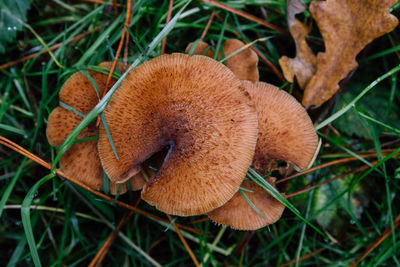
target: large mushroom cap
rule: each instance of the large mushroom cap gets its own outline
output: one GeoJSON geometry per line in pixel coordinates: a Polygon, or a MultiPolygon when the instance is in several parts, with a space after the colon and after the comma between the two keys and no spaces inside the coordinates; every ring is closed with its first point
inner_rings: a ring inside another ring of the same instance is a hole
{"type": "MultiPolygon", "coordinates": [[[[190,56],[182,54],[174,54],[160,56],[141,65],[131,71],[114,95],[104,113],[119,157],[117,161],[105,134],[100,134],[99,151],[103,166],[112,181],[123,181],[138,170],[138,166],[153,154],[167,146],[169,150],[159,172],[142,189],[142,199],[166,213],[185,216],[203,214],[220,206],[229,200],[239,188],[253,157],[257,135],[257,117],[254,105],[234,74],[222,64],[205,56],[190,56]]],[[[100,128],[101,133],[106,130],[100,128]]]]}
{"type": "MultiPolygon", "coordinates": [[[[251,181],[243,181],[241,186],[254,192],[242,191],[249,199],[263,216],[263,217],[252,207],[240,192],[238,192],[223,206],[212,211],[207,214],[211,220],[219,224],[228,225],[233,229],[242,230],[256,230],[265,226],[276,222],[281,217],[285,207],[284,205],[274,198],[263,189],[251,181]]],[[[274,178],[269,177],[268,181],[274,185],[274,178]]]]}
{"type": "MultiPolygon", "coordinates": [[[[258,57],[256,53],[249,47],[237,53],[226,60],[227,67],[231,69],[234,74],[241,80],[248,80],[254,82],[259,81],[258,61],[258,57]]],[[[245,46],[245,44],[237,39],[228,39],[224,44],[224,53],[225,57],[227,57],[236,51],[245,46]]]]}
{"type": "Polygon", "coordinates": [[[254,102],[258,113],[259,127],[259,134],[254,159],[252,165],[259,165],[272,159],[279,160],[283,160],[294,164],[302,169],[307,168],[312,160],[318,145],[318,138],[310,118],[305,110],[295,98],[286,92],[270,84],[262,82],[253,83],[246,81],[242,82],[254,102]]]}
{"type": "MultiPolygon", "coordinates": [[[[60,167],[66,174],[78,180],[93,189],[100,190],[103,183],[103,171],[97,149],[97,140],[92,140],[72,145],[64,154],[60,160],[60,167]]],[[[86,116],[94,107],[98,103],[99,99],[94,86],[86,76],[79,71],[66,80],[59,93],[60,101],[86,116]]],[[[52,111],[49,117],[46,132],[47,138],[50,145],[55,146],[61,145],[74,128],[78,125],[83,118],[71,111],[59,106],[52,111]]],[[[86,71],[93,79],[96,84],[99,91],[99,95],[102,95],[106,85],[107,75],[99,72],[91,71],[86,71]]],[[[92,123],[79,135],[78,139],[95,136],[98,136],[98,130],[92,123]]],[[[110,182],[110,192],[116,195],[119,185],[110,182]]],[[[99,65],[100,67],[111,68],[112,62],[104,62],[99,65]]],[[[125,183],[120,190],[121,194],[127,191],[125,183]]],[[[107,90],[117,81],[111,78],[111,82],[107,90]]],[[[140,181],[138,176],[139,181],[135,181],[135,188],[140,181]]]]}

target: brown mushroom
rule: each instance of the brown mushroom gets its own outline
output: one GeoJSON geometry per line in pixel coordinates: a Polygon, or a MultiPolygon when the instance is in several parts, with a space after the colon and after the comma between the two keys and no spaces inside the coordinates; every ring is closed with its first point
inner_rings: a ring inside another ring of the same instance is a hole
{"type": "MultiPolygon", "coordinates": [[[[248,47],[232,56],[226,60],[226,64],[239,79],[244,80],[248,80],[254,82],[259,81],[258,61],[258,57],[256,53],[249,47],[248,47]]],[[[224,56],[227,57],[246,45],[238,39],[228,39],[224,44],[224,56]]]]}
{"type": "MultiPolygon", "coordinates": [[[[70,176],[80,181],[86,185],[96,190],[100,190],[103,183],[103,170],[98,156],[97,145],[97,140],[91,140],[72,145],[63,155],[60,160],[60,166],[63,171],[70,176]]],[[[98,102],[98,96],[93,85],[84,74],[79,72],[72,75],[64,84],[59,93],[59,97],[61,102],[71,107],[76,111],[84,115],[88,114],[98,102]]],[[[65,139],[78,124],[82,120],[81,116],[76,114],[72,111],[59,106],[52,111],[48,119],[46,134],[50,145],[55,146],[61,145],[65,139]]],[[[91,71],[87,73],[92,77],[96,84],[101,96],[106,84],[107,75],[99,72],[91,71]]],[[[77,139],[98,136],[98,129],[93,123],[84,129],[77,139]]],[[[110,182],[110,193],[116,194],[120,185],[110,182]]],[[[135,189],[139,186],[141,177],[137,177],[137,181],[132,181],[132,188],[135,189]]],[[[111,62],[102,62],[99,66],[107,68],[111,68],[111,62]]],[[[125,184],[121,186],[120,193],[124,193],[127,189],[125,184]]],[[[117,81],[112,79],[108,89],[117,81]]]]}
{"type": "MultiPolygon", "coordinates": [[[[200,40],[197,44],[192,54],[195,55],[205,55],[205,56],[213,58],[214,56],[214,52],[210,46],[205,42],[200,40]]],[[[189,43],[185,50],[185,53],[189,53],[193,46],[193,44],[196,42],[193,42],[189,43]]]]}
{"type": "Polygon", "coordinates": [[[109,142],[104,133],[104,127],[100,127],[99,153],[104,169],[112,181],[123,182],[138,171],[140,164],[155,153],[165,147],[170,148],[159,171],[142,189],[142,199],[166,213],[184,216],[203,214],[222,205],[230,199],[239,188],[253,157],[258,129],[257,117],[254,105],[234,74],[222,64],[205,56],[190,56],[182,54],[173,54],[161,56],[144,63],[131,71],[115,93],[104,112],[119,159],[115,157],[109,142]]]}
{"type": "Polygon", "coordinates": [[[318,146],[318,137],[316,133],[311,120],[303,106],[292,96],[286,92],[273,85],[262,82],[252,83],[248,81],[243,81],[244,86],[254,102],[258,113],[259,128],[259,132],[255,155],[252,165],[257,167],[272,159],[277,160],[283,160],[294,164],[301,169],[306,169],[311,162],[318,146]]]}
{"type": "MultiPolygon", "coordinates": [[[[221,207],[214,210],[208,213],[209,218],[213,221],[219,224],[228,225],[233,229],[242,230],[256,230],[265,226],[276,222],[281,216],[284,210],[285,206],[280,203],[280,202],[270,195],[262,188],[251,181],[245,180],[240,187],[253,191],[250,192],[243,190],[241,194],[240,190],[233,196],[231,200],[221,207]],[[258,211],[258,213],[247,201],[242,194],[245,194],[258,211]]],[[[269,177],[267,179],[270,184],[274,185],[275,178],[269,177]]]]}
{"type": "MultiPolygon", "coordinates": [[[[294,97],[282,90],[270,84],[262,82],[253,83],[248,81],[243,81],[244,86],[250,95],[256,106],[259,124],[259,131],[255,154],[252,164],[252,167],[263,174],[270,170],[271,166],[275,160],[283,160],[295,164],[302,169],[307,168],[313,158],[318,146],[318,139],[311,120],[305,110],[301,105],[294,97]]],[[[281,215],[285,206],[275,199],[264,190],[250,181],[245,181],[241,186],[253,190],[254,194],[245,192],[250,199],[261,212],[264,218],[257,213],[240,193],[236,193],[234,197],[227,203],[214,211],[207,214],[216,223],[229,225],[233,228],[243,230],[252,230],[260,228],[277,221],[281,215]]],[[[274,180],[269,180],[269,182],[274,184],[274,180]]]]}

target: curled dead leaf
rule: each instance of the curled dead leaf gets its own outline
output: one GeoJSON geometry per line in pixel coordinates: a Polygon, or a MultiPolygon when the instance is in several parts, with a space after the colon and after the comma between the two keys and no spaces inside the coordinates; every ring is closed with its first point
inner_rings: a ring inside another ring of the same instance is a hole
{"type": "Polygon", "coordinates": [[[296,58],[291,58],[284,56],[279,59],[279,63],[282,69],[285,79],[290,82],[294,82],[294,76],[296,76],[300,88],[304,89],[308,82],[314,74],[316,70],[316,63],[317,59],[311,49],[308,45],[306,41],[306,37],[310,30],[308,27],[295,18],[296,14],[300,13],[306,9],[305,5],[298,0],[289,0],[287,5],[288,11],[287,18],[288,20],[289,30],[295,42],[296,48],[296,58]]]}
{"type": "Polygon", "coordinates": [[[369,43],[373,40],[391,31],[397,26],[398,22],[397,18],[389,13],[389,8],[397,2],[396,0],[329,0],[325,1],[313,1],[310,6],[310,11],[317,23],[325,43],[325,52],[317,54],[317,70],[315,74],[307,84],[303,98],[302,104],[307,107],[314,105],[318,107],[333,96],[339,89],[339,82],[358,66],[355,60],[356,55],[369,43]]]}

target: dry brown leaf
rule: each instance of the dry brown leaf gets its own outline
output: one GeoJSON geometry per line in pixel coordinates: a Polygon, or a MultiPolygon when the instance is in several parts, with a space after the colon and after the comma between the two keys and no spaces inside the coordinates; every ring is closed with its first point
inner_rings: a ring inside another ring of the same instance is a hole
{"type": "Polygon", "coordinates": [[[347,76],[349,72],[356,68],[357,64],[355,60],[356,55],[369,43],[376,38],[385,34],[391,31],[397,26],[398,22],[397,18],[389,13],[389,8],[397,2],[396,0],[329,0],[325,1],[313,1],[310,5],[310,11],[317,23],[324,40],[326,52],[317,54],[317,70],[315,74],[308,83],[306,87],[302,102],[304,106],[309,107],[313,105],[319,106],[329,99],[338,91],[339,87],[338,83],[347,76]]]}
{"type": "Polygon", "coordinates": [[[308,45],[306,41],[306,37],[310,30],[308,27],[296,19],[295,20],[295,15],[305,10],[307,7],[298,0],[288,0],[287,6],[288,8],[288,12],[287,16],[288,20],[289,30],[291,34],[294,39],[296,47],[296,58],[289,58],[286,56],[284,56],[279,59],[279,63],[282,69],[285,79],[290,82],[294,82],[294,76],[296,76],[299,85],[303,90],[310,79],[314,74],[316,70],[316,63],[317,59],[316,57],[308,45]]]}

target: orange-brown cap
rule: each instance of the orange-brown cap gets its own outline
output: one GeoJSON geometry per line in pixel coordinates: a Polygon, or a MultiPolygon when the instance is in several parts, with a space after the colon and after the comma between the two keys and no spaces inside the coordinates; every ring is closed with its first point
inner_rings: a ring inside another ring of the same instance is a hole
{"type": "MultiPolygon", "coordinates": [[[[210,46],[205,42],[203,41],[199,41],[196,46],[193,52],[193,55],[205,55],[205,56],[213,58],[214,56],[214,52],[210,46]]],[[[185,53],[189,53],[193,46],[193,44],[196,42],[193,42],[189,43],[185,50],[185,53]]]]}
{"type": "Polygon", "coordinates": [[[159,171],[142,189],[142,198],[162,211],[171,214],[186,216],[202,214],[221,206],[231,198],[238,189],[253,158],[258,129],[256,111],[253,103],[237,78],[226,66],[205,56],[190,56],[182,54],[171,54],[158,57],[147,62],[132,70],[115,93],[104,113],[120,160],[117,160],[104,133],[104,128],[100,127],[99,152],[104,169],[112,181],[124,181],[137,172],[140,164],[162,148],[169,147],[168,153],[159,171]]]}
{"type": "Polygon", "coordinates": [[[312,160],[318,145],[318,138],[313,126],[312,122],[304,108],[301,105],[293,96],[273,85],[262,82],[252,83],[247,81],[243,81],[244,86],[250,95],[255,104],[258,113],[259,129],[259,134],[254,159],[252,164],[257,166],[262,165],[262,163],[271,159],[282,160],[292,163],[302,169],[307,168],[312,160]]]}
{"type": "Polygon", "coordinates": [[[60,160],[60,166],[63,171],[70,176],[78,180],[88,186],[94,189],[99,190],[101,189],[103,182],[103,172],[100,161],[98,156],[97,147],[97,140],[92,140],[72,145],[63,155],[60,160]]]}
{"type": "MultiPolygon", "coordinates": [[[[95,88],[86,76],[79,71],[66,80],[59,93],[59,98],[61,102],[73,108],[84,115],[88,114],[99,101],[95,88]]],[[[50,145],[55,146],[62,144],[65,139],[80,122],[82,117],[69,110],[57,106],[51,113],[49,117],[46,132],[47,138],[50,145]]],[[[108,75],[93,71],[86,71],[93,79],[96,82],[100,95],[102,94],[106,83],[107,76],[108,75]]],[[[81,135],[90,130],[90,133],[85,133],[85,137],[97,135],[98,134],[97,129],[90,129],[87,127],[81,135]]],[[[104,62],[98,65],[107,68],[111,68],[112,62],[104,62]]],[[[111,79],[110,88],[116,81],[115,79],[111,79]]]]}
{"type": "MultiPolygon", "coordinates": [[[[48,121],[46,131],[47,140],[51,146],[57,146],[62,144],[66,138],[71,132],[80,122],[83,118],[73,112],[58,106],[49,114],[48,121]]],[[[84,132],[87,130],[85,128],[84,132]]]]}
{"type": "MultiPolygon", "coordinates": [[[[72,145],[64,154],[60,160],[60,166],[66,174],[80,181],[93,189],[100,190],[103,183],[103,170],[98,156],[97,145],[97,140],[92,140],[72,145]]],[[[59,93],[60,101],[76,110],[84,115],[88,114],[99,101],[95,88],[86,76],[79,72],[72,75],[64,84],[59,93]]],[[[49,117],[46,132],[47,138],[50,145],[55,146],[61,145],[65,139],[80,122],[83,118],[73,112],[62,107],[56,107],[51,113],[49,117]]],[[[93,71],[87,71],[96,83],[101,96],[106,84],[107,75],[93,71]]],[[[82,131],[78,138],[79,139],[98,135],[98,130],[94,125],[90,125],[82,131]]],[[[103,62],[98,66],[111,68],[112,62],[103,62]]],[[[110,187],[112,193],[117,191],[112,189],[115,187],[111,182],[110,187]]],[[[122,186],[121,193],[126,192],[126,186],[122,186]]],[[[115,79],[112,79],[109,88],[115,83],[115,79]]]]}
{"type": "MultiPolygon", "coordinates": [[[[258,57],[256,53],[249,47],[237,53],[231,57],[226,60],[226,64],[239,79],[244,80],[248,80],[254,82],[259,81],[258,61],[258,57]]],[[[224,56],[227,57],[231,54],[243,47],[245,44],[239,40],[235,39],[228,39],[224,44],[224,56]]]]}
{"type": "MultiPolygon", "coordinates": [[[[243,192],[262,215],[263,217],[254,209],[240,192],[238,192],[223,206],[212,211],[207,214],[211,220],[219,224],[228,225],[233,229],[242,230],[256,230],[265,226],[276,222],[281,216],[284,210],[285,206],[266,192],[266,191],[251,181],[243,181],[241,187],[251,190],[253,192],[250,192],[243,190],[243,192]]],[[[274,185],[274,178],[268,177],[268,182],[274,185]]]]}

